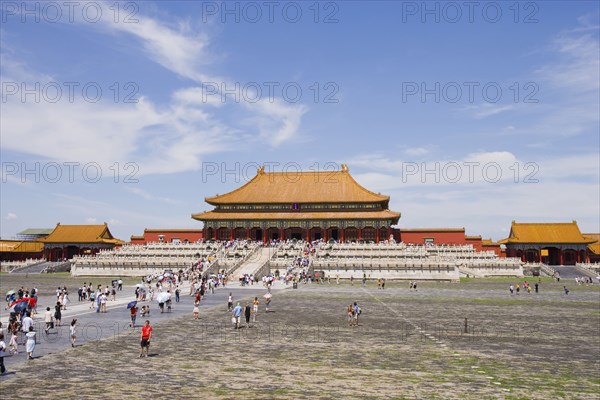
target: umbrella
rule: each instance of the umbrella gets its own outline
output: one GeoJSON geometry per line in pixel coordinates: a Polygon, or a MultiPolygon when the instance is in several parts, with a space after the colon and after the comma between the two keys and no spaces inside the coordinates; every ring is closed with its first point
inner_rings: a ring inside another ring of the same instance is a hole
{"type": "Polygon", "coordinates": [[[169,300],[170,298],[170,294],[168,293],[159,293],[156,298],[157,302],[159,303],[163,303],[169,300]]]}
{"type": "Polygon", "coordinates": [[[266,299],[270,299],[272,296],[272,294],[270,293],[266,293],[263,297],[266,299]]]}
{"type": "Polygon", "coordinates": [[[28,302],[24,301],[22,302],[20,302],[14,305],[13,310],[13,312],[18,313],[20,313],[26,310],[28,306],[28,302]]]}
{"type": "Polygon", "coordinates": [[[137,305],[137,301],[132,301],[128,303],[127,306],[128,309],[135,307],[137,305]]]}
{"type": "Polygon", "coordinates": [[[6,296],[11,296],[9,295],[15,294],[15,290],[9,290],[6,294],[6,296]]]}
{"type": "Polygon", "coordinates": [[[163,275],[159,275],[161,276],[157,276],[159,277],[157,278],[159,281],[163,279],[165,277],[163,275]]]}

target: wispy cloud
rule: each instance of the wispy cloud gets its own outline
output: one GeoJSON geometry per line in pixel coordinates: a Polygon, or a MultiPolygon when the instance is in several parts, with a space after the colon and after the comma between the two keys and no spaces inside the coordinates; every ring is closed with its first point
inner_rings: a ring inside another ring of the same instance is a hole
{"type": "MultiPolygon", "coordinates": [[[[204,155],[233,150],[232,138],[274,146],[279,146],[293,139],[300,129],[302,117],[309,110],[305,105],[287,103],[277,98],[273,102],[263,99],[255,103],[239,102],[221,103],[218,96],[203,96],[205,81],[226,82],[231,80],[206,73],[214,58],[209,49],[210,42],[207,34],[194,29],[182,20],[170,23],[137,14],[138,23],[113,23],[108,19],[102,19],[101,29],[91,28],[106,34],[129,36],[138,41],[145,56],[178,76],[191,81],[191,86],[174,89],[167,105],[158,106],[155,100],[142,95],[136,104],[116,104],[104,98],[94,104],[77,98],[72,102],[63,97],[56,103],[45,101],[21,101],[20,96],[11,96],[3,105],[3,117],[1,123],[3,149],[39,156],[50,160],[86,163],[91,162],[97,163],[107,169],[116,162],[122,163],[133,162],[138,166],[138,175],[161,174],[198,170],[204,155]],[[221,118],[214,111],[226,107],[221,118]]],[[[2,46],[2,80],[18,82],[44,82],[50,80],[48,75],[21,61],[3,39],[2,46]]],[[[88,29],[91,24],[81,22],[82,29],[88,29]]]]}
{"type": "Polygon", "coordinates": [[[181,201],[167,197],[156,196],[151,194],[144,190],[139,188],[126,188],[127,191],[141,197],[146,200],[163,202],[164,203],[173,204],[178,205],[185,203],[181,201]]]}

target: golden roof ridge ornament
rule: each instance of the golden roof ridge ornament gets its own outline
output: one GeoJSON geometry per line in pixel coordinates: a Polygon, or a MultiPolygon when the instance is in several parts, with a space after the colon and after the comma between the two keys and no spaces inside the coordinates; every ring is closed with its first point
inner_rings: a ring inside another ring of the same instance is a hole
{"type": "Polygon", "coordinates": [[[349,168],[348,168],[347,164],[341,164],[341,171],[343,172],[347,172],[345,173],[349,172],[349,168]]]}
{"type": "Polygon", "coordinates": [[[257,170],[257,174],[264,174],[264,170],[265,166],[264,165],[260,166],[257,170]]]}

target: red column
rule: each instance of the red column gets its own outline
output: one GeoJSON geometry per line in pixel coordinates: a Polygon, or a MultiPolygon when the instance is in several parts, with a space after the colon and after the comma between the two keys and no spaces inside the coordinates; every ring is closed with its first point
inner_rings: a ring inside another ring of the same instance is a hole
{"type": "Polygon", "coordinates": [[[310,242],[310,229],[307,228],[306,231],[306,241],[309,242],[310,242]]]}
{"type": "Polygon", "coordinates": [[[234,229],[230,229],[230,240],[233,241],[234,239],[234,229]]]}
{"type": "Polygon", "coordinates": [[[280,240],[284,240],[284,232],[283,228],[279,228],[280,234],[280,240]]]}
{"type": "Polygon", "coordinates": [[[323,235],[323,241],[325,241],[326,243],[327,239],[327,229],[322,229],[323,235]]]}
{"type": "Polygon", "coordinates": [[[342,228],[341,231],[341,242],[344,242],[345,240],[345,228],[342,228]]]}
{"type": "Polygon", "coordinates": [[[357,231],[358,229],[358,239],[356,240],[362,240],[362,229],[358,228],[357,231]]]}
{"type": "Polygon", "coordinates": [[[542,256],[541,249],[536,250],[538,251],[538,254],[539,262],[542,263],[542,256]]]}
{"type": "Polygon", "coordinates": [[[562,249],[559,249],[559,264],[562,265],[563,265],[563,253],[562,249]]]}
{"type": "Polygon", "coordinates": [[[379,243],[380,239],[380,230],[378,227],[376,230],[376,243],[379,243]]]}

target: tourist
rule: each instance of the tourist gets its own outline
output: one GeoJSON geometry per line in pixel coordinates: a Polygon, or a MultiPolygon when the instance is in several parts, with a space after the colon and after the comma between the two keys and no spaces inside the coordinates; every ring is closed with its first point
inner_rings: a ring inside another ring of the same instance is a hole
{"type": "Polygon", "coordinates": [[[382,290],[385,289],[385,278],[382,278],[381,288],[382,290]]]}
{"type": "Polygon", "coordinates": [[[536,282],[534,286],[535,288],[535,293],[538,293],[539,291],[539,284],[536,282]]]}
{"type": "Polygon", "coordinates": [[[265,304],[265,310],[268,314],[269,310],[269,306],[271,302],[271,296],[267,296],[269,297],[266,297],[265,304]]]}
{"type": "Polygon", "coordinates": [[[112,301],[116,301],[116,289],[114,286],[111,290],[111,295],[112,301]]]}
{"type": "Polygon", "coordinates": [[[175,291],[175,300],[177,303],[180,302],[180,289],[178,285],[175,291]]]}
{"type": "Polygon", "coordinates": [[[232,313],[233,318],[235,322],[234,330],[235,329],[239,329],[240,327],[240,321],[242,310],[242,306],[241,308],[239,301],[236,306],[236,307],[233,308],[232,313]]]}
{"type": "Polygon", "coordinates": [[[119,279],[118,282],[118,290],[121,291],[122,291],[123,287],[123,281],[120,277],[119,279]]]}
{"type": "MultiPolygon", "coordinates": [[[[105,313],[107,312],[107,305],[108,297],[106,293],[107,292],[105,292],[100,295],[100,312],[105,313]]],[[[107,288],[108,290],[108,287],[107,288]]]]}
{"type": "Polygon", "coordinates": [[[48,334],[49,330],[53,328],[54,323],[53,322],[53,314],[50,307],[46,307],[46,311],[44,316],[44,320],[46,325],[45,329],[45,333],[48,334]]]}
{"type": "Polygon", "coordinates": [[[61,303],[64,311],[65,309],[66,311],[67,304],[70,302],[68,297],[68,293],[65,287],[65,289],[63,292],[61,303]]]}
{"type": "Polygon", "coordinates": [[[141,330],[141,348],[139,357],[141,358],[145,356],[146,358],[148,355],[148,353],[152,336],[152,326],[150,326],[150,321],[146,320],[144,325],[141,330]]]}
{"type": "Polygon", "coordinates": [[[366,286],[367,276],[366,278],[366,273],[363,274],[362,283],[362,287],[365,287],[366,286]]]}
{"type": "Polygon", "coordinates": [[[130,312],[131,323],[130,324],[131,328],[134,329],[135,327],[135,325],[137,314],[138,309],[137,309],[136,305],[135,305],[131,307],[130,312]]]}
{"type": "Polygon", "coordinates": [[[74,349],[75,346],[77,331],[76,327],[77,319],[74,318],[71,323],[70,326],[70,334],[71,344],[74,349]]]}
{"type": "Polygon", "coordinates": [[[357,326],[359,325],[359,315],[360,315],[362,311],[360,307],[357,304],[357,302],[354,302],[353,309],[354,324],[357,326]]]}
{"type": "Polygon", "coordinates": [[[6,369],[4,363],[5,352],[6,350],[6,345],[4,341],[4,335],[3,331],[0,330],[0,375],[4,375],[6,371],[6,369]]]}
{"type": "Polygon", "coordinates": [[[511,296],[514,292],[514,288],[512,284],[509,286],[509,289],[511,296]]]}
{"type": "Polygon", "coordinates": [[[23,319],[21,321],[21,328],[22,332],[26,334],[29,332],[29,328],[33,327],[33,320],[28,313],[25,313],[25,315],[23,319]]]}
{"type": "Polygon", "coordinates": [[[516,291],[517,295],[519,294],[520,290],[520,286],[517,282],[516,287],[516,291]]]}
{"type": "Polygon", "coordinates": [[[347,317],[348,325],[351,326],[352,326],[353,322],[353,315],[354,313],[352,304],[349,304],[347,308],[347,317]]]}
{"type": "Polygon", "coordinates": [[[568,295],[569,293],[569,289],[565,286],[563,286],[564,291],[565,295],[568,295]]]}
{"type": "Polygon", "coordinates": [[[19,324],[15,317],[11,316],[9,322],[8,328],[7,329],[11,336],[10,338],[9,345],[9,352],[12,354],[18,354],[18,347],[17,343],[19,328],[19,324]]]}
{"type": "Polygon", "coordinates": [[[251,304],[247,302],[244,309],[244,313],[246,322],[246,327],[248,328],[250,327],[249,322],[250,324],[250,318],[252,313],[252,309],[250,305],[251,304]]]}
{"type": "Polygon", "coordinates": [[[197,302],[194,303],[193,314],[195,320],[199,319],[199,311],[200,313],[199,307],[199,303],[197,302]]]}
{"type": "Polygon", "coordinates": [[[27,333],[26,334],[27,339],[26,344],[27,359],[32,361],[33,357],[33,353],[36,345],[36,341],[35,339],[36,333],[33,326],[30,326],[27,333]]]}
{"type": "MultiPolygon", "coordinates": [[[[96,301],[96,293],[94,291],[90,291],[89,295],[90,303],[90,309],[94,309],[96,301]]],[[[89,291],[89,288],[88,289],[89,291]]]]}
{"type": "Polygon", "coordinates": [[[228,312],[231,312],[233,308],[233,301],[232,294],[230,291],[228,298],[228,312]]]}
{"type": "Polygon", "coordinates": [[[255,297],[253,301],[253,321],[255,324],[256,320],[256,314],[258,313],[258,309],[259,303],[258,297],[255,297]]]}

